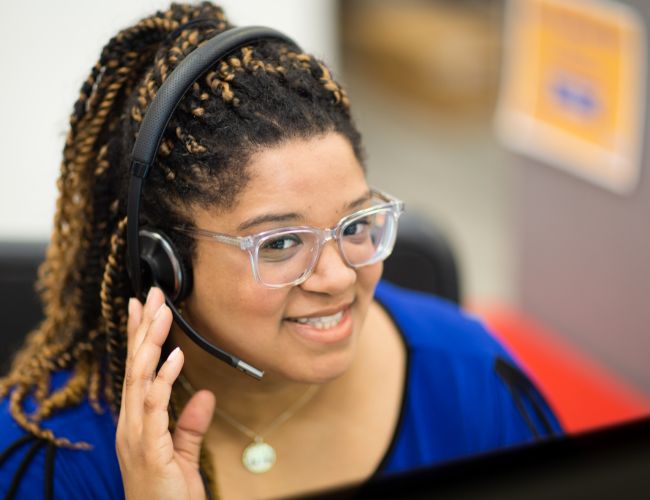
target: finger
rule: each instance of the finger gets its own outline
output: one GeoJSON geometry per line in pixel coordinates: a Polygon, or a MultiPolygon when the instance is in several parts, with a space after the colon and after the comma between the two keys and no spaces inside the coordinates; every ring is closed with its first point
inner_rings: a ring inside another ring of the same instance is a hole
{"type": "MultiPolygon", "coordinates": [[[[125,367],[125,371],[129,369],[134,350],[133,346],[136,333],[136,331],[142,320],[144,306],[136,297],[130,297],[128,304],[127,333],[127,349],[125,367]]],[[[121,408],[125,407],[125,392],[124,381],[121,396],[121,408]]],[[[119,420],[122,420],[124,411],[120,411],[119,420]]]]}
{"type": "Polygon", "coordinates": [[[131,357],[133,357],[141,345],[153,320],[161,306],[165,303],[165,299],[164,295],[160,289],[156,287],[152,287],[149,292],[142,313],[141,320],[134,333],[133,338],[133,345],[131,353],[131,357]]]}
{"type": "Polygon", "coordinates": [[[128,305],[127,334],[127,365],[131,361],[143,339],[147,329],[161,304],[164,303],[164,296],[161,291],[154,287],[149,290],[145,304],[143,306],[137,298],[131,298],[128,305]]]}
{"type": "Polygon", "coordinates": [[[216,402],[213,394],[209,391],[205,390],[201,390],[194,394],[183,410],[179,418],[173,437],[174,450],[182,457],[194,466],[198,467],[200,454],[201,444],[212,420],[216,402]]]}
{"type": "Polygon", "coordinates": [[[151,322],[142,343],[136,352],[126,372],[123,392],[125,393],[124,399],[127,424],[134,429],[142,428],[142,415],[144,398],[155,377],[155,372],[160,358],[162,347],[168,335],[172,322],[172,315],[168,307],[163,304],[151,322]]]}
{"type": "MultiPolygon", "coordinates": [[[[178,346],[169,355],[158,372],[145,397],[143,404],[143,443],[146,450],[153,450],[157,453],[165,452],[168,446],[169,455],[166,459],[171,459],[173,452],[173,447],[168,428],[169,424],[168,408],[173,385],[181,371],[184,361],[184,355],[178,346]]],[[[160,457],[163,461],[166,457],[160,457]]]]}
{"type": "Polygon", "coordinates": [[[143,311],[143,305],[137,298],[133,297],[129,299],[128,306],[127,333],[127,354],[129,355],[134,352],[133,346],[137,328],[142,321],[143,311]]]}
{"type": "Polygon", "coordinates": [[[129,299],[128,308],[127,331],[127,356],[125,366],[125,374],[121,396],[121,410],[118,419],[118,423],[125,417],[126,411],[127,378],[132,371],[131,367],[133,358],[137,349],[136,346],[140,345],[155,315],[156,311],[164,301],[164,295],[155,286],[149,290],[144,306],[137,298],[133,297],[129,299]]]}

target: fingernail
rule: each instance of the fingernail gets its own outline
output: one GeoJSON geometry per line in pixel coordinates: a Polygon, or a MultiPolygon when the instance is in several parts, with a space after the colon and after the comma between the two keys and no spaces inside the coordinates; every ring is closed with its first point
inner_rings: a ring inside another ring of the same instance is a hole
{"type": "Polygon", "coordinates": [[[168,356],[167,361],[171,361],[177,356],[180,351],[180,347],[177,346],[168,356]]]}
{"type": "Polygon", "coordinates": [[[149,303],[152,297],[153,292],[154,288],[155,287],[151,287],[148,292],[146,300],[147,305],[149,303]]]}

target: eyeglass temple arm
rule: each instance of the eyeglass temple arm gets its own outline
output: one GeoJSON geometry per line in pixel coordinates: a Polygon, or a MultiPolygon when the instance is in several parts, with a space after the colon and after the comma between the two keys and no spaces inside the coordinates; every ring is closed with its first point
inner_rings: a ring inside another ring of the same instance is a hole
{"type": "Polygon", "coordinates": [[[220,242],[239,247],[244,250],[249,248],[251,245],[251,239],[248,237],[229,236],[224,234],[207,231],[199,229],[189,228],[179,226],[175,226],[174,229],[189,235],[198,236],[219,241],[220,242]]]}
{"type": "Polygon", "coordinates": [[[405,202],[379,189],[373,187],[371,190],[372,193],[377,196],[399,209],[400,213],[404,210],[405,206],[405,202]]]}

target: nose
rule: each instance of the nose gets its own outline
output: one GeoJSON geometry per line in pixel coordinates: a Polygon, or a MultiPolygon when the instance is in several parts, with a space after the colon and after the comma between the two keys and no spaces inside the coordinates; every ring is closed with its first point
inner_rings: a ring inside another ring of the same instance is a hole
{"type": "Polygon", "coordinates": [[[356,282],[357,276],[356,270],[348,266],[341,254],[338,246],[335,240],[325,242],[318,260],[309,278],[300,285],[304,290],[334,295],[346,291],[356,282]]]}

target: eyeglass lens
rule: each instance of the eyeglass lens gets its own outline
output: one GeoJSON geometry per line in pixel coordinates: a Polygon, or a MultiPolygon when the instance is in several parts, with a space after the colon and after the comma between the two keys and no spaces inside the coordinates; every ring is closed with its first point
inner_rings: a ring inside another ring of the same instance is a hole
{"type": "MultiPolygon", "coordinates": [[[[295,230],[275,234],[265,238],[259,242],[257,254],[257,271],[262,282],[271,285],[279,285],[290,284],[298,280],[311,270],[318,255],[319,235],[311,230],[295,230]]],[[[397,219],[391,208],[387,207],[368,214],[352,218],[339,228],[339,246],[344,258],[351,267],[358,267],[370,264],[386,258],[392,250],[396,233],[397,219]]]]}

